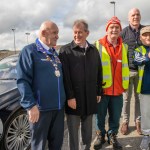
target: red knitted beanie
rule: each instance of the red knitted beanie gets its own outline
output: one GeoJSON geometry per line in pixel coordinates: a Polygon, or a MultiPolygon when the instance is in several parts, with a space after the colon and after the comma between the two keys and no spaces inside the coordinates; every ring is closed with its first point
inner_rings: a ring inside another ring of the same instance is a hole
{"type": "Polygon", "coordinates": [[[110,24],[118,24],[119,25],[121,30],[122,30],[121,23],[119,19],[115,16],[113,16],[107,23],[106,27],[106,31],[107,31],[110,24]]]}

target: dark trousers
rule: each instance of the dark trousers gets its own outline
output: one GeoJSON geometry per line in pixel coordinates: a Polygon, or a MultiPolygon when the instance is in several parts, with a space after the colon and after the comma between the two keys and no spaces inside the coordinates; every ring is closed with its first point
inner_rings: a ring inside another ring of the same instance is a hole
{"type": "Polygon", "coordinates": [[[80,139],[79,138],[79,133],[78,135],[80,126],[81,123],[81,131],[82,141],[85,148],[80,148],[80,149],[89,150],[91,145],[92,135],[92,119],[93,115],[85,116],[84,117],[84,118],[80,116],[72,115],[67,115],[67,121],[69,133],[69,138],[70,150],[79,150],[79,144],[80,139]]]}
{"type": "Polygon", "coordinates": [[[98,112],[96,116],[96,129],[101,131],[101,133],[104,137],[106,133],[105,126],[105,120],[107,113],[108,110],[109,117],[108,119],[109,127],[108,131],[112,131],[110,132],[115,133],[117,134],[118,132],[120,119],[122,110],[123,102],[123,97],[122,95],[118,96],[112,96],[104,95],[104,97],[103,95],[100,103],[98,103],[98,112]]]}
{"type": "Polygon", "coordinates": [[[40,112],[40,117],[38,122],[33,124],[31,123],[30,122],[31,135],[32,133],[31,140],[31,149],[34,150],[45,150],[46,141],[48,140],[48,146],[49,150],[61,150],[62,145],[63,141],[64,129],[64,109],[60,110],[58,110],[46,111],[40,112]]]}

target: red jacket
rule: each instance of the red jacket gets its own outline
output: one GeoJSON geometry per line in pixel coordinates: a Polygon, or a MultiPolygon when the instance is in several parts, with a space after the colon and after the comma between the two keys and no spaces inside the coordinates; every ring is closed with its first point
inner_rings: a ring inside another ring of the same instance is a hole
{"type": "Polygon", "coordinates": [[[119,36],[118,41],[118,43],[116,47],[114,48],[112,44],[108,42],[107,37],[106,35],[104,38],[103,36],[103,38],[99,40],[101,45],[103,45],[106,49],[111,58],[111,63],[112,61],[111,65],[112,71],[112,86],[108,88],[104,89],[104,94],[107,95],[115,95],[113,96],[121,95],[124,91],[123,87],[122,86],[122,40],[119,36]]]}

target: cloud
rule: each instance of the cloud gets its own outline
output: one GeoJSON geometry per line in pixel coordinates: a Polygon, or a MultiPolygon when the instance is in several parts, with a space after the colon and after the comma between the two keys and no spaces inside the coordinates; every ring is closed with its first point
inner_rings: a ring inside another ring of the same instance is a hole
{"type": "MultiPolygon", "coordinates": [[[[0,49],[8,49],[13,50],[13,41],[14,43],[12,28],[15,28],[16,45],[17,49],[20,49],[27,44],[27,37],[26,32],[29,32],[31,34],[28,37],[30,43],[35,41],[36,37],[36,33],[41,23],[46,20],[52,20],[58,24],[60,31],[58,44],[64,44],[70,42],[72,39],[72,25],[75,19],[86,19],[89,25],[90,33],[88,39],[91,42],[101,37],[105,34],[105,25],[108,19],[110,19],[113,15],[114,9],[114,5],[110,4],[110,0],[51,0],[42,0],[44,1],[32,0],[1,0],[0,19],[1,24],[0,25],[0,38],[1,44],[0,49]]],[[[115,9],[116,15],[121,21],[124,28],[128,23],[127,16],[128,12],[131,8],[136,7],[140,9],[142,17],[142,24],[149,24],[149,13],[150,5],[144,5],[149,4],[149,0],[132,0],[134,1],[127,0],[125,1],[115,0],[116,4],[115,5],[115,9]]]]}

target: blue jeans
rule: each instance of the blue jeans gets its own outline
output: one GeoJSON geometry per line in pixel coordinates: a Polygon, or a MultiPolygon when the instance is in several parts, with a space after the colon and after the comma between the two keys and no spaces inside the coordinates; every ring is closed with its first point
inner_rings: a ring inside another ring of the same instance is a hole
{"type": "Polygon", "coordinates": [[[122,110],[123,102],[123,97],[122,95],[116,96],[112,96],[104,95],[101,100],[99,104],[98,102],[98,114],[96,116],[96,130],[100,130],[103,137],[104,135],[105,137],[106,132],[105,127],[105,120],[107,113],[107,109],[108,111],[109,116],[108,120],[109,126],[109,130],[107,131],[111,131],[113,133],[117,134],[118,132],[120,119],[122,110]]]}

